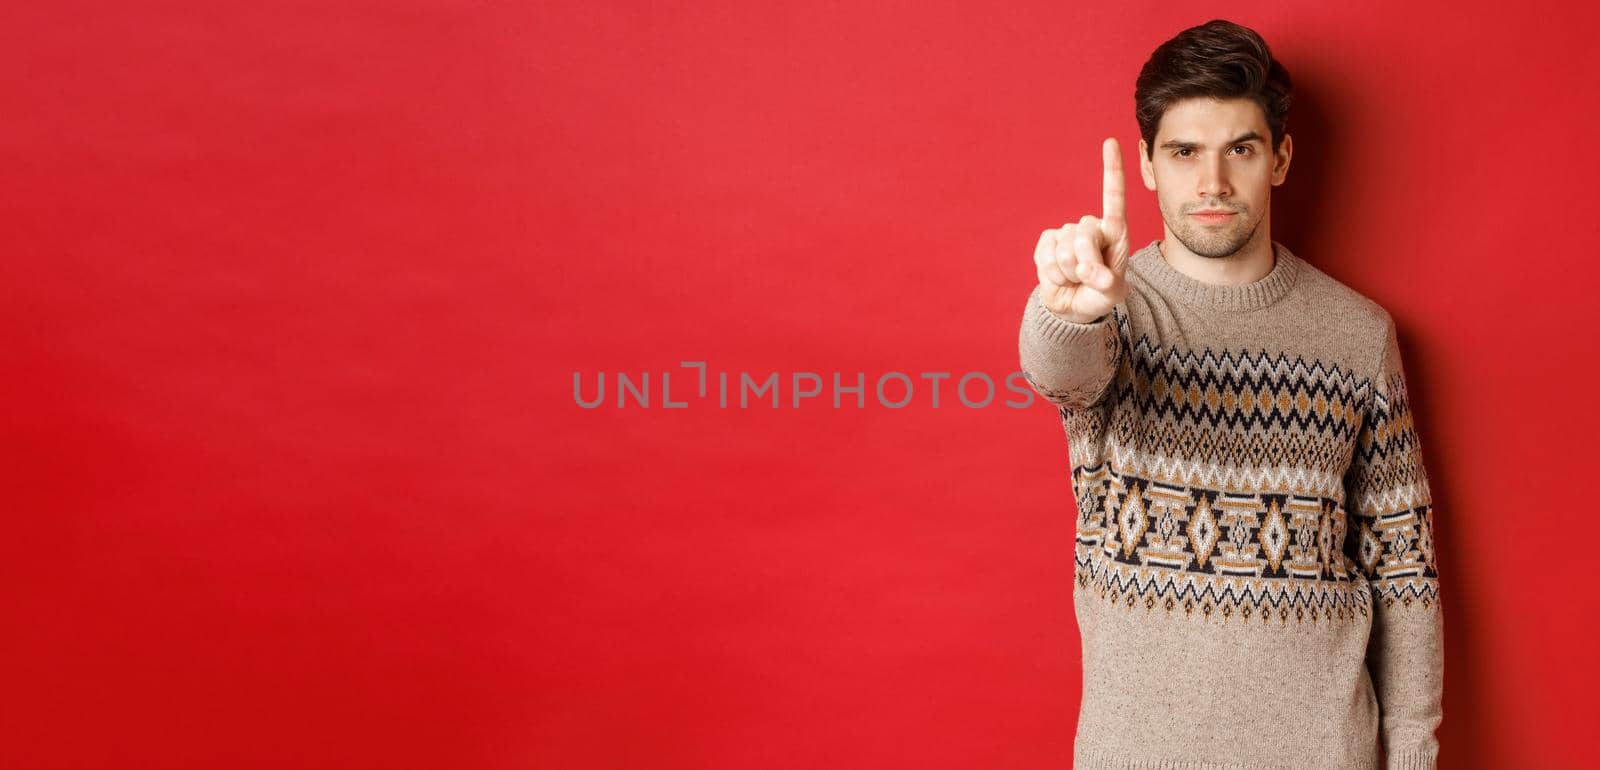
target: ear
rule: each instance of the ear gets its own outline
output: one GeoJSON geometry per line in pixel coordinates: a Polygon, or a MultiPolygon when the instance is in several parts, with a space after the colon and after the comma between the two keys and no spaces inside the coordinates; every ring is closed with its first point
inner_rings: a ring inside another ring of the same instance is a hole
{"type": "Polygon", "coordinates": [[[1148,154],[1148,142],[1141,138],[1139,145],[1138,155],[1140,162],[1140,169],[1144,184],[1148,190],[1155,191],[1156,187],[1153,166],[1148,154]]]}
{"type": "Polygon", "coordinates": [[[1292,135],[1285,134],[1278,150],[1274,156],[1274,164],[1271,181],[1272,186],[1281,185],[1286,177],[1292,155],[1292,135]]]}

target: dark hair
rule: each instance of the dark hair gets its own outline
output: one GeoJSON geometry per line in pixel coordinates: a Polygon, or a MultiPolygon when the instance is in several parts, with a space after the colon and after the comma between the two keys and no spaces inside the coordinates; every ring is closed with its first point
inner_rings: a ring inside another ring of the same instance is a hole
{"type": "Polygon", "coordinates": [[[1281,143],[1292,95],[1292,83],[1287,69],[1273,58],[1265,41],[1254,30],[1222,19],[1215,19],[1183,31],[1157,48],[1142,67],[1135,88],[1136,116],[1142,137],[1147,141],[1147,156],[1153,156],[1157,127],[1164,112],[1176,102],[1189,97],[1251,98],[1261,106],[1270,129],[1272,148],[1276,153],[1281,143]]]}

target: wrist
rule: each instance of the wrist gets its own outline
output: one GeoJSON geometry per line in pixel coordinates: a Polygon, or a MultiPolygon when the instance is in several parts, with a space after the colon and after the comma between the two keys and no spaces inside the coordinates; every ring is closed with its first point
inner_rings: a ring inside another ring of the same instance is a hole
{"type": "Polygon", "coordinates": [[[1103,313],[1099,315],[1091,317],[1085,317],[1080,314],[1076,314],[1068,312],[1057,312],[1045,306],[1045,310],[1052,316],[1062,321],[1084,325],[1089,325],[1098,323],[1107,317],[1110,313],[1103,313]]]}

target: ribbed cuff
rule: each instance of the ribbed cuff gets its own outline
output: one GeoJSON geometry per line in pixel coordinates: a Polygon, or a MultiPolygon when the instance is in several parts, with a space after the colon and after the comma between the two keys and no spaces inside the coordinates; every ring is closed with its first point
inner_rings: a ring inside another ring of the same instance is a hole
{"type": "Polygon", "coordinates": [[[1436,753],[1424,750],[1406,752],[1386,755],[1386,770],[1436,770],[1436,753]]]}
{"type": "Polygon", "coordinates": [[[1067,320],[1053,314],[1043,304],[1036,287],[1031,297],[1032,323],[1043,338],[1057,344],[1068,343],[1103,333],[1109,325],[1110,312],[1090,323],[1078,323],[1067,320]]]}

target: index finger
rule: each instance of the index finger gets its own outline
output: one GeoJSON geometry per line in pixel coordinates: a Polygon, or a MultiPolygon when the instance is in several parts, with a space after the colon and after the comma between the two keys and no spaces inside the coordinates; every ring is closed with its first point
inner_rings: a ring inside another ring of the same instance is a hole
{"type": "Polygon", "coordinates": [[[1119,143],[1114,137],[1108,137],[1103,143],[1103,156],[1104,170],[1102,220],[1121,221],[1125,218],[1125,189],[1119,143]]]}

